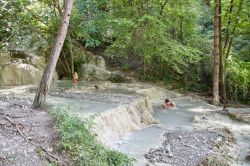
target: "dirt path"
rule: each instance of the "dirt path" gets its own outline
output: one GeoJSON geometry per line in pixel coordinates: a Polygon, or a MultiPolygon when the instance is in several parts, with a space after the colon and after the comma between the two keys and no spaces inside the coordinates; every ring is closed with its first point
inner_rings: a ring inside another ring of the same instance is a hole
{"type": "Polygon", "coordinates": [[[25,99],[18,98],[11,96],[5,96],[0,98],[0,161],[0,165],[7,166],[19,166],[17,165],[34,166],[32,165],[41,166],[48,165],[48,163],[53,162],[58,162],[62,165],[66,164],[66,160],[62,160],[63,156],[57,154],[57,151],[59,135],[58,131],[55,128],[53,122],[51,118],[47,112],[43,110],[35,110],[31,108],[32,101],[25,99]]]}

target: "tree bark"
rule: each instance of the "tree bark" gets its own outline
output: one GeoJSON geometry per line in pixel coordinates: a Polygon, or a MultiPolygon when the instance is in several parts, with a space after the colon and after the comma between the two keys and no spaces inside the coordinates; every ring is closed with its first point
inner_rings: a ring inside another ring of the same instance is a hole
{"type": "Polygon", "coordinates": [[[233,37],[236,29],[238,25],[239,19],[241,13],[242,7],[243,9],[244,0],[240,0],[242,1],[239,1],[239,6],[237,11],[236,12],[235,20],[233,26],[232,30],[233,31],[229,32],[229,35],[227,43],[229,45],[225,45],[225,48],[224,48],[226,51],[226,60],[229,56],[229,55],[231,48],[233,37]]]}
{"type": "Polygon", "coordinates": [[[226,51],[227,46],[228,48],[228,42],[230,35],[230,30],[231,24],[232,14],[234,6],[234,0],[231,0],[230,3],[230,5],[229,10],[227,15],[228,15],[227,27],[226,32],[224,45],[223,50],[223,55],[226,51]]]}
{"type": "Polygon", "coordinates": [[[33,108],[39,108],[45,100],[45,98],[48,92],[55,68],[64,42],[66,36],[69,23],[70,16],[73,4],[73,0],[65,0],[64,8],[61,25],[54,43],[52,51],[51,50],[49,61],[44,71],[44,73],[40,82],[40,84],[35,97],[33,104],[33,108]]]}
{"type": "Polygon", "coordinates": [[[229,56],[232,44],[233,36],[238,25],[238,24],[240,13],[241,12],[244,1],[245,0],[240,0],[239,3],[239,5],[235,15],[235,19],[233,23],[232,24],[232,20],[233,8],[235,7],[234,2],[234,0],[231,0],[230,3],[228,14],[228,17],[227,26],[225,40],[223,50],[221,47],[220,58],[220,96],[224,98],[226,101],[226,85],[225,81],[226,73],[225,75],[226,69],[226,65],[225,61],[229,56]]]}
{"type": "Polygon", "coordinates": [[[65,73],[69,72],[67,70],[67,69],[60,58],[58,60],[63,69],[64,69],[65,73]]]}
{"type": "Polygon", "coordinates": [[[225,63],[225,53],[226,49],[228,46],[230,38],[230,31],[232,15],[233,10],[234,6],[234,0],[231,0],[230,3],[228,13],[227,12],[228,17],[226,31],[224,44],[224,48],[220,47],[221,51],[220,56],[220,80],[219,87],[220,91],[220,95],[225,101],[227,98],[226,92],[225,75],[226,68],[225,63]]]}
{"type": "Polygon", "coordinates": [[[163,14],[164,9],[168,1],[169,0],[165,0],[163,4],[161,4],[160,8],[159,17],[161,18],[163,14]]]}
{"type": "Polygon", "coordinates": [[[219,15],[220,13],[219,22],[219,29],[220,39],[220,43],[219,41],[220,47],[219,45],[220,52],[219,56],[220,58],[219,75],[219,95],[223,100],[224,102],[226,99],[226,92],[225,75],[224,59],[224,55],[222,51],[222,37],[221,32],[222,28],[221,13],[221,4],[219,7],[219,15]]]}
{"type": "Polygon", "coordinates": [[[71,73],[71,69],[66,56],[64,53],[63,58],[64,56],[64,61],[66,65],[68,73],[70,74],[71,73]]]}
{"type": "Polygon", "coordinates": [[[180,34],[179,38],[181,42],[182,44],[184,40],[183,24],[183,17],[180,17],[180,34]]]}
{"type": "Polygon", "coordinates": [[[69,46],[70,57],[71,69],[71,73],[73,76],[74,70],[74,62],[73,47],[72,40],[70,34],[68,34],[69,46]]]}
{"type": "Polygon", "coordinates": [[[213,0],[215,1],[214,16],[214,52],[213,50],[214,58],[214,65],[213,82],[213,103],[214,105],[218,105],[219,103],[219,78],[220,54],[220,41],[221,43],[220,37],[221,39],[220,30],[220,16],[221,18],[220,12],[221,0],[213,0]]]}

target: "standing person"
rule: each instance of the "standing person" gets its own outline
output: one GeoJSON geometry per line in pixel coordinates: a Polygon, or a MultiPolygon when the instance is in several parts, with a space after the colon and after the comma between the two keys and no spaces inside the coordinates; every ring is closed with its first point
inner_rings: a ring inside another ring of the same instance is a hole
{"type": "Polygon", "coordinates": [[[72,80],[73,86],[76,90],[77,88],[78,76],[77,72],[74,72],[72,76],[72,80]]]}
{"type": "Polygon", "coordinates": [[[161,108],[164,109],[168,109],[172,107],[175,107],[176,105],[174,102],[169,100],[170,99],[165,99],[164,105],[163,103],[161,106],[161,108]]]}

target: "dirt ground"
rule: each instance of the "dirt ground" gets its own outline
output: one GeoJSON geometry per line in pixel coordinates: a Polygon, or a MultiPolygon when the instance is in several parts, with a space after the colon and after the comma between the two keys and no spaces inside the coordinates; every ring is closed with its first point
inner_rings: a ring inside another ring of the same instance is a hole
{"type": "Polygon", "coordinates": [[[11,96],[0,96],[0,148],[0,165],[7,166],[17,166],[21,165],[30,166],[40,166],[49,165],[49,163],[57,163],[60,165],[71,165],[67,161],[65,155],[56,153],[59,149],[59,132],[55,127],[53,121],[50,116],[49,113],[44,110],[36,110],[31,108],[32,101],[26,99],[18,98],[11,96]]]}

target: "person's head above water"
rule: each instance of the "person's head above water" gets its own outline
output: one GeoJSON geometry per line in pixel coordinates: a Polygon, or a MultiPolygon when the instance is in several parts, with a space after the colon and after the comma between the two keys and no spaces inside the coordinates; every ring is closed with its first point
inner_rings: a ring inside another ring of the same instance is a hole
{"type": "Polygon", "coordinates": [[[171,101],[169,99],[165,99],[165,103],[167,103],[171,101]]]}

